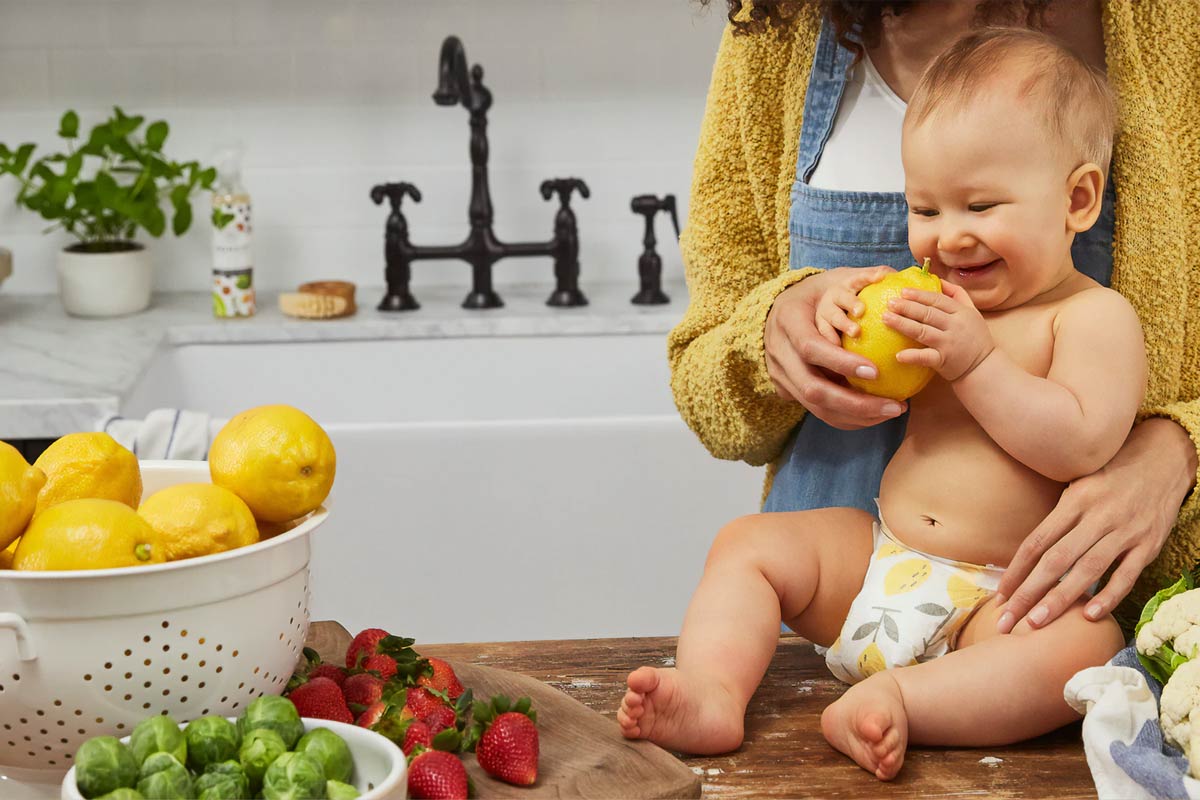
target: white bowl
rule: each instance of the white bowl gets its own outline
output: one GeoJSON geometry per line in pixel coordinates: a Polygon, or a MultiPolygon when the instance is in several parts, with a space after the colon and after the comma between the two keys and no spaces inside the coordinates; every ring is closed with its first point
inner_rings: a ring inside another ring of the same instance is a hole
{"type": "MultiPolygon", "coordinates": [[[[406,797],[407,779],[406,759],[401,749],[388,739],[373,731],[354,725],[320,719],[302,718],[306,732],[319,727],[328,728],[345,740],[349,746],[354,760],[354,772],[350,781],[362,793],[359,800],[400,800],[406,797]]],[[[62,783],[61,800],[85,800],[75,784],[75,768],[71,767],[62,783]]],[[[120,741],[128,743],[130,737],[126,736],[120,741]]]]}
{"type": "MultiPolygon", "coordinates": [[[[139,567],[48,572],[0,571],[0,796],[8,800],[21,784],[44,784],[56,789],[81,742],[98,735],[126,736],[143,717],[164,712],[181,722],[211,714],[236,716],[254,697],[282,692],[300,654],[308,630],[310,536],[329,513],[320,508],[296,528],[256,544],[208,556],[139,567]]],[[[207,462],[142,461],[144,496],[176,483],[210,481],[207,462]]]]}

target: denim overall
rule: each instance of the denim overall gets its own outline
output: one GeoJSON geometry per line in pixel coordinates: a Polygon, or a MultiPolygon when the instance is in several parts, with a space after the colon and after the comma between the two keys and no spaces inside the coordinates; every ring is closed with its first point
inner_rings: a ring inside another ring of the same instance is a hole
{"type": "MultiPolygon", "coordinates": [[[[821,29],[808,86],[789,216],[790,268],[868,267],[883,264],[901,270],[915,263],[907,242],[907,207],[903,193],[823,190],[808,185],[833,127],[854,54],[839,44],[828,22],[821,29]]],[[[827,507],[855,507],[874,514],[883,470],[903,439],[907,415],[856,431],[839,431],[810,414],[802,420],[787,443],[763,511],[785,511],[827,507]]],[[[1091,229],[1076,236],[1071,250],[1076,269],[1108,286],[1112,268],[1111,244],[1115,197],[1111,180],[1106,185],[1100,217],[1091,229]]]]}

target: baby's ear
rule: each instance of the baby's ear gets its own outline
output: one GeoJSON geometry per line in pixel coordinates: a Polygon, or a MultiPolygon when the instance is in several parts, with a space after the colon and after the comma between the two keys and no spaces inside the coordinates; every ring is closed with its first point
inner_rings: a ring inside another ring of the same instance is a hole
{"type": "Polygon", "coordinates": [[[1101,208],[1105,178],[1104,174],[1096,164],[1088,162],[1073,170],[1067,181],[1069,200],[1067,223],[1068,229],[1075,233],[1080,233],[1092,227],[1098,218],[1101,208]]]}

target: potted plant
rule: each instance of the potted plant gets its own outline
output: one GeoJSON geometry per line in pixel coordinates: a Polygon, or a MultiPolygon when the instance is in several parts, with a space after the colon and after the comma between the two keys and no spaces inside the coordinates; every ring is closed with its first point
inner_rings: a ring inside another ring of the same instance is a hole
{"type": "MultiPolygon", "coordinates": [[[[57,266],[61,299],[68,314],[101,318],[137,312],[149,306],[154,266],[147,249],[133,239],[140,228],[157,239],[166,231],[168,221],[163,205],[173,212],[171,227],[176,236],[185,233],[192,223],[191,195],[196,188],[211,189],[217,172],[194,161],[181,163],[167,159],[162,150],[170,129],[165,121],[154,121],[141,132],[144,116],[129,116],[116,107],[112,116],[94,127],[85,140],[79,136],[79,115],[69,110],[61,118],[58,134],[65,142],[65,151],[34,158],[36,144],[26,142],[13,150],[0,143],[0,175],[12,175],[20,184],[15,202],[54,223],[46,232],[61,228],[79,240],[59,252],[57,266]]],[[[214,224],[222,225],[225,220],[214,211],[214,224]]]]}

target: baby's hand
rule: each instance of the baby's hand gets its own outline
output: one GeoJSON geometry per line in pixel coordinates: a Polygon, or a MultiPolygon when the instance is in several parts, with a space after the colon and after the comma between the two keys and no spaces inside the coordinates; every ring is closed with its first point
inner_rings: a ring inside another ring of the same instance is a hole
{"type": "Polygon", "coordinates": [[[862,316],[866,307],[857,297],[857,293],[866,286],[879,281],[895,271],[889,267],[881,267],[855,269],[849,273],[847,279],[828,288],[819,299],[816,308],[816,324],[819,333],[833,344],[840,346],[842,333],[852,337],[859,336],[860,327],[854,320],[862,316]]]}
{"type": "Polygon", "coordinates": [[[954,382],[966,376],[989,356],[995,346],[986,322],[964,289],[954,284],[942,281],[943,294],[907,288],[902,290],[902,298],[889,301],[889,310],[882,315],[885,324],[926,347],[901,350],[895,357],[900,363],[922,365],[933,368],[947,381],[954,382]]]}

